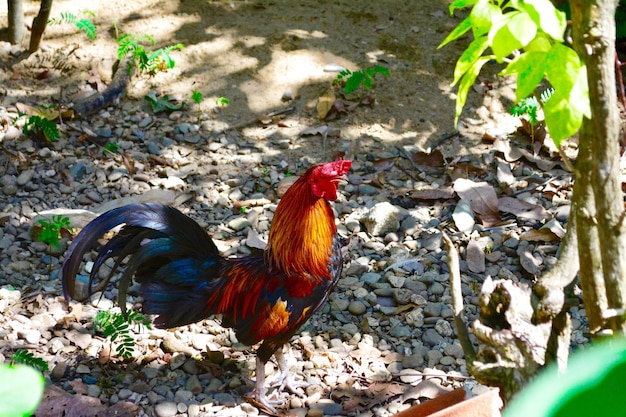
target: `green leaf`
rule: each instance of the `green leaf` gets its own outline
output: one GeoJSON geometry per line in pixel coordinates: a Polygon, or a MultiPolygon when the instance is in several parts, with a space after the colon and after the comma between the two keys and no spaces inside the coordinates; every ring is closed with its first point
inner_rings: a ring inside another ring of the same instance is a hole
{"type": "Polygon", "coordinates": [[[502,10],[496,5],[487,0],[480,0],[473,8],[469,16],[471,20],[474,38],[487,34],[491,30],[493,23],[500,21],[503,17],[502,10]]]}
{"type": "Polygon", "coordinates": [[[553,39],[559,42],[563,42],[563,35],[565,31],[567,23],[566,17],[564,13],[555,8],[553,4],[548,0],[525,0],[521,5],[522,9],[527,12],[530,17],[540,29],[542,31],[547,34],[553,39]]]}
{"type": "Polygon", "coordinates": [[[546,69],[546,61],[548,54],[540,51],[524,52],[508,65],[499,75],[517,75],[516,101],[518,102],[529,96],[543,80],[546,69]]]}
{"type": "Polygon", "coordinates": [[[579,106],[575,103],[571,103],[571,97],[565,97],[557,89],[550,99],[544,105],[544,115],[547,128],[557,148],[562,141],[571,137],[578,131],[582,123],[584,114],[584,106],[579,106]]]}
{"type": "Polygon", "coordinates": [[[441,48],[452,41],[457,39],[462,36],[468,31],[472,28],[471,16],[467,16],[460,24],[456,26],[450,34],[438,45],[437,49],[441,48]]]}
{"type": "Polygon", "coordinates": [[[191,97],[194,102],[199,105],[202,101],[203,99],[203,95],[200,91],[194,90],[191,97]]]}
{"type": "Polygon", "coordinates": [[[555,362],[545,369],[519,393],[512,400],[503,411],[503,417],[576,417],[599,416],[617,416],[623,414],[624,407],[623,390],[624,376],[626,372],[626,343],[619,337],[600,343],[594,343],[584,349],[579,349],[573,352],[565,373],[559,370],[555,362]]]}
{"type": "Polygon", "coordinates": [[[570,91],[578,80],[580,73],[585,67],[574,50],[562,44],[556,43],[549,52],[548,58],[545,63],[546,71],[546,75],[548,79],[557,92],[559,91],[563,94],[570,91]]]}
{"type": "Polygon", "coordinates": [[[347,80],[344,89],[345,93],[348,94],[358,89],[361,84],[365,79],[366,75],[364,71],[354,71],[347,80]]]}
{"type": "Polygon", "coordinates": [[[167,100],[169,100],[168,96],[163,96],[163,98],[157,97],[155,91],[150,91],[144,98],[150,103],[152,110],[156,113],[167,111],[174,111],[182,109],[185,103],[178,104],[172,103],[167,100]]]}
{"type": "Polygon", "coordinates": [[[475,81],[478,74],[484,64],[493,59],[493,56],[488,56],[480,57],[468,70],[461,79],[458,89],[456,101],[455,122],[455,127],[457,126],[459,117],[466,102],[468,92],[475,81]]]}
{"type": "Polygon", "coordinates": [[[533,52],[537,51],[542,52],[548,52],[552,47],[552,43],[550,39],[546,34],[542,32],[538,32],[535,37],[531,42],[527,44],[525,48],[524,48],[526,52],[533,52]]]}
{"type": "Polygon", "coordinates": [[[487,36],[482,36],[473,40],[463,53],[456,63],[454,74],[454,79],[452,85],[453,87],[465,73],[483,53],[488,47],[487,36]]]}
{"type": "Polygon", "coordinates": [[[26,350],[22,349],[18,349],[12,356],[11,359],[12,363],[18,363],[30,366],[40,371],[41,372],[48,371],[48,364],[42,359],[34,356],[34,354],[26,350]]]}
{"type": "Polygon", "coordinates": [[[380,74],[384,76],[390,76],[390,72],[388,68],[380,65],[376,65],[372,70],[373,71],[372,74],[373,75],[376,73],[380,74]]]}
{"type": "Polygon", "coordinates": [[[95,40],[96,38],[96,28],[93,22],[89,19],[82,19],[77,22],[76,23],[76,27],[80,30],[84,32],[87,37],[91,40],[95,40]]]}
{"type": "Polygon", "coordinates": [[[19,365],[9,366],[4,364],[0,364],[0,416],[5,417],[11,417],[22,416],[27,417],[32,415],[36,409],[42,397],[44,389],[44,377],[35,369],[25,365],[19,365]]]}
{"type": "Polygon", "coordinates": [[[461,8],[465,8],[465,7],[474,5],[479,0],[455,0],[449,7],[449,11],[450,15],[453,15],[455,9],[461,8]]]}
{"type": "Polygon", "coordinates": [[[516,12],[504,14],[504,18],[493,25],[489,33],[489,40],[497,61],[502,62],[503,58],[509,56],[513,51],[521,49],[534,39],[537,32],[537,26],[526,13],[516,12]]]}

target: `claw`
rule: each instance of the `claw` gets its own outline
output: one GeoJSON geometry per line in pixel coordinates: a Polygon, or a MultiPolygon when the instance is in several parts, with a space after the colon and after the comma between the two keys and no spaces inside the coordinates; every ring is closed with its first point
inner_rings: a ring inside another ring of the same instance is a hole
{"type": "Polygon", "coordinates": [[[256,377],[255,388],[248,394],[244,396],[246,400],[269,415],[277,416],[278,414],[275,406],[284,404],[284,402],[276,400],[269,400],[266,395],[266,390],[264,386],[265,378],[265,363],[260,360],[257,355],[256,362],[256,377]]]}
{"type": "Polygon", "coordinates": [[[282,390],[286,389],[290,392],[303,398],[305,397],[304,392],[299,388],[307,387],[311,385],[303,381],[296,381],[293,374],[290,371],[290,367],[286,356],[280,348],[275,354],[280,370],[279,376],[271,383],[274,384],[280,383],[280,389],[282,390]]]}

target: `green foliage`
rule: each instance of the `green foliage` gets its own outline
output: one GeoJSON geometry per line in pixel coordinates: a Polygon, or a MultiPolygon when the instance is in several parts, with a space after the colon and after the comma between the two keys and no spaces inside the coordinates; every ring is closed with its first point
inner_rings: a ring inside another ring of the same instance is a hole
{"type": "Polygon", "coordinates": [[[48,365],[43,359],[35,357],[32,353],[28,351],[23,349],[19,349],[12,355],[11,360],[12,365],[17,363],[27,365],[40,371],[40,372],[49,371],[48,365]]]}
{"type": "Polygon", "coordinates": [[[362,86],[365,89],[371,89],[374,77],[376,74],[380,74],[384,76],[389,76],[390,74],[388,68],[378,65],[377,66],[366,68],[362,71],[355,71],[353,72],[347,69],[340,72],[334,80],[333,82],[337,84],[345,79],[344,92],[348,94],[357,90],[362,86]]]}
{"type": "Polygon", "coordinates": [[[216,106],[221,107],[227,107],[230,103],[229,99],[225,97],[221,96],[223,97],[218,97],[216,100],[216,106]]]}
{"type": "Polygon", "coordinates": [[[123,34],[117,38],[118,50],[118,59],[122,60],[130,55],[134,65],[141,71],[145,71],[151,73],[158,71],[165,71],[175,66],[175,62],[170,53],[177,49],[181,49],[185,46],[181,43],[157,49],[153,51],[147,51],[141,43],[146,41],[151,45],[155,45],[156,41],[150,36],[146,34],[141,35],[129,34],[123,34]]]}
{"type": "Polygon", "coordinates": [[[173,103],[169,101],[169,97],[166,95],[162,97],[158,97],[154,91],[150,91],[144,98],[149,102],[154,113],[157,113],[165,111],[175,111],[184,108],[185,102],[179,104],[173,103]]]}
{"type": "Polygon", "coordinates": [[[107,142],[103,149],[103,152],[106,156],[107,152],[110,153],[116,154],[119,153],[119,144],[115,142],[107,142]]]}
{"type": "Polygon", "coordinates": [[[520,102],[532,94],[546,78],[555,90],[550,100],[545,103],[544,112],[546,125],[557,147],[561,141],[573,135],[580,127],[584,116],[591,117],[585,66],[574,51],[562,43],[566,24],[565,15],[556,9],[549,0],[455,0],[449,8],[451,14],[458,8],[473,6],[470,14],[443,40],[438,49],[459,38],[471,30],[474,39],[460,57],[455,65],[453,85],[459,84],[456,105],[455,126],[465,104],[469,90],[483,66],[491,60],[508,64],[500,75],[517,75],[516,101],[520,102]],[[483,55],[490,47],[492,54],[483,55]]]}
{"type": "MultiPolygon", "coordinates": [[[[529,96],[517,104],[511,107],[510,112],[513,116],[521,117],[526,115],[530,124],[534,127],[538,122],[538,111],[541,105],[537,99],[533,96],[529,96]]],[[[549,88],[542,92],[540,98],[542,104],[547,102],[549,98],[553,95],[555,90],[553,88],[549,88]]]]}
{"type": "Polygon", "coordinates": [[[616,337],[573,352],[565,372],[559,370],[556,363],[544,368],[537,377],[512,399],[510,403],[504,408],[503,417],[576,417],[599,416],[618,416],[624,414],[623,395],[623,384],[626,373],[626,344],[623,339],[616,337]]]}
{"type": "Polygon", "coordinates": [[[20,364],[12,365],[0,364],[0,416],[5,417],[27,417],[32,416],[39,404],[43,395],[45,382],[43,377],[40,372],[29,366],[20,364]]]}
{"type": "Polygon", "coordinates": [[[53,18],[49,20],[49,24],[73,24],[81,31],[91,40],[96,40],[96,28],[94,23],[92,19],[96,15],[92,12],[87,10],[82,13],[92,18],[85,17],[79,19],[78,16],[72,13],[68,12],[61,13],[60,18],[53,18]]]}
{"type": "Polygon", "coordinates": [[[57,125],[52,121],[44,116],[36,115],[32,115],[28,117],[28,118],[25,124],[24,123],[23,131],[25,135],[28,135],[31,130],[38,134],[41,133],[45,137],[47,141],[52,142],[60,138],[60,136],[57,125]]]}
{"type": "Polygon", "coordinates": [[[197,119],[198,123],[200,123],[201,117],[201,109],[200,105],[203,100],[203,95],[200,91],[194,90],[193,89],[191,99],[196,103],[197,107],[197,119]]]}
{"type": "Polygon", "coordinates": [[[109,338],[111,343],[117,342],[116,351],[119,356],[125,359],[131,358],[134,351],[134,341],[130,333],[130,329],[134,324],[140,330],[143,325],[148,329],[151,329],[151,325],[150,320],[137,311],[130,312],[126,317],[121,313],[106,311],[99,311],[94,320],[94,328],[102,331],[105,337],[109,338]]]}
{"type": "Polygon", "coordinates": [[[64,229],[68,230],[71,233],[72,229],[69,218],[61,215],[52,216],[51,220],[41,219],[37,222],[43,227],[38,237],[39,241],[55,246],[59,247],[59,241],[61,230],[64,229]]]}
{"type": "Polygon", "coordinates": [[[200,105],[203,100],[203,95],[200,91],[194,90],[193,92],[192,90],[192,95],[191,97],[194,102],[198,105],[200,105]]]}

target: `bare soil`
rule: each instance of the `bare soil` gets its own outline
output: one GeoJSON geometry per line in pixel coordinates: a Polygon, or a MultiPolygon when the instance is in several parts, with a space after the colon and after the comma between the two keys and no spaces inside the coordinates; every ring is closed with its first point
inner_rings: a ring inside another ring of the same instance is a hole
{"type": "MultiPolygon", "coordinates": [[[[209,1],[139,0],[131,2],[114,0],[88,5],[94,14],[98,33],[97,41],[90,41],[72,25],[50,25],[45,33],[41,50],[29,57],[0,54],[0,77],[5,104],[14,102],[69,104],[97,78],[108,82],[116,56],[116,33],[148,34],[155,39],[157,48],[183,42],[184,50],[173,52],[176,68],[153,76],[135,76],[126,97],[147,108],[143,98],[150,90],[186,101],[188,112],[193,115],[197,109],[190,99],[193,89],[203,93],[202,111],[216,133],[235,126],[242,138],[256,141],[270,152],[282,152],[287,161],[303,157],[319,160],[331,158],[334,151],[347,150],[371,157],[393,156],[395,147],[439,148],[447,157],[469,154],[480,155],[487,149],[479,140],[486,133],[497,136],[512,132],[518,122],[506,113],[513,95],[510,89],[495,88],[497,68],[487,68],[486,75],[471,94],[455,135],[454,118],[454,90],[450,85],[456,60],[466,45],[462,40],[437,50],[438,45],[463,16],[449,17],[446,1],[425,0],[417,2],[394,0],[379,2],[351,1],[209,1]],[[376,76],[371,93],[376,100],[369,105],[351,106],[334,121],[320,121],[316,111],[317,100],[330,88],[337,73],[327,69],[337,66],[358,70],[377,64],[387,67],[392,74],[388,77],[376,76]],[[321,136],[301,136],[303,130],[323,124],[338,129],[339,134],[325,141],[321,136]],[[295,109],[277,123],[256,123],[258,116],[291,106],[295,109]],[[217,97],[227,97],[231,103],[227,108],[216,108],[217,97]],[[292,145],[278,150],[273,144],[288,139],[292,145]],[[285,102],[285,94],[294,98],[285,102]]],[[[51,17],[59,17],[63,11],[81,15],[86,3],[77,0],[55,1],[51,17]]],[[[27,22],[31,22],[39,4],[27,2],[27,22]]]]}

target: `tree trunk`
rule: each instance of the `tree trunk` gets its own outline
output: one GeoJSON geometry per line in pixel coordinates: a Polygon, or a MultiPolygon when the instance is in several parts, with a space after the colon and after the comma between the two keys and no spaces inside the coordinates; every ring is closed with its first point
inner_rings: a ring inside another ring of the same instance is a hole
{"type": "Polygon", "coordinates": [[[48,22],[52,6],[53,0],[42,0],[39,12],[37,16],[33,20],[31,36],[30,41],[29,52],[32,53],[38,50],[44,32],[48,22]]]}
{"type": "MultiPolygon", "coordinates": [[[[588,253],[593,252],[600,257],[603,283],[597,282],[599,275],[597,270],[581,272],[583,288],[605,288],[608,311],[604,312],[603,319],[609,319],[608,324],[613,333],[626,334],[626,322],[622,312],[626,304],[626,240],[623,233],[624,211],[620,176],[619,155],[619,117],[615,87],[614,57],[615,45],[615,12],[618,0],[571,0],[571,5],[574,48],[586,64],[592,117],[584,120],[580,135],[580,152],[590,152],[590,155],[578,155],[589,163],[591,178],[590,196],[595,203],[595,213],[591,209],[587,214],[590,223],[597,226],[597,240],[592,236],[591,243],[599,246],[585,246],[581,239],[580,249],[588,253]]],[[[592,300],[588,294],[585,298],[586,309],[602,300],[592,300]]],[[[577,166],[577,181],[582,174],[577,166]]],[[[585,264],[581,251],[581,265],[585,264]]],[[[583,228],[578,226],[579,235],[583,228]]]]}
{"type": "Polygon", "coordinates": [[[21,43],[25,35],[24,12],[23,0],[8,0],[8,24],[9,42],[14,45],[21,43]]]}

